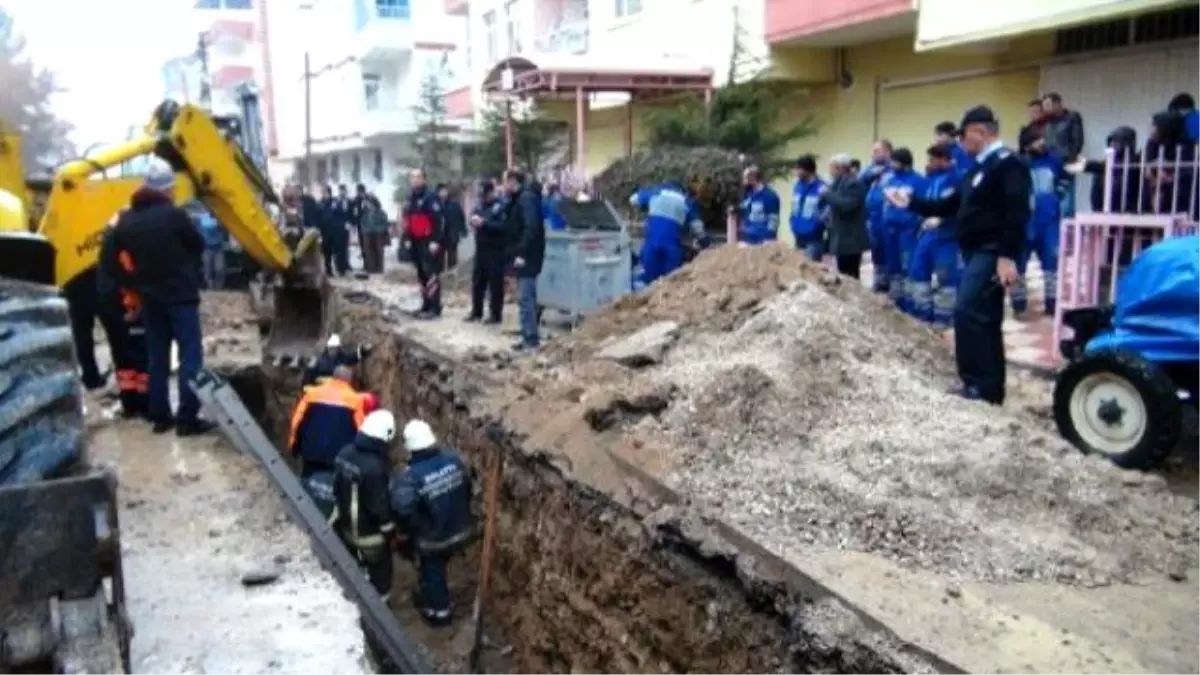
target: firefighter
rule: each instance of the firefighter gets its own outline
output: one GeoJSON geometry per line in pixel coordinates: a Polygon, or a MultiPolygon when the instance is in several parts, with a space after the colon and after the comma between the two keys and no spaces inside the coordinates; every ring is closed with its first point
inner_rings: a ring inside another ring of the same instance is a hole
{"type": "Polygon", "coordinates": [[[372,584],[381,595],[385,603],[389,600],[392,586],[393,564],[389,541],[395,532],[390,508],[388,483],[390,470],[389,449],[396,432],[394,415],[386,410],[377,410],[367,415],[355,437],[337,454],[333,475],[333,491],[335,507],[331,520],[336,531],[348,548],[358,559],[372,584]]]}
{"type": "Polygon", "coordinates": [[[403,434],[405,449],[409,454],[407,466],[397,469],[391,480],[391,505],[398,524],[407,535],[409,545],[416,558],[419,584],[413,599],[425,620],[434,625],[444,626],[451,622],[453,610],[452,600],[447,584],[447,564],[450,557],[462,548],[471,534],[471,479],[466,465],[457,453],[440,446],[429,424],[421,420],[412,420],[405,426],[403,434]]]}
{"type": "Polygon", "coordinates": [[[340,336],[332,333],[326,342],[325,348],[317,357],[310,368],[306,369],[302,382],[303,387],[319,384],[327,380],[338,366],[356,367],[369,350],[369,346],[361,345],[352,351],[344,349],[340,336]]]}
{"type": "Polygon", "coordinates": [[[114,228],[120,217],[119,213],[109,221],[102,240],[96,277],[97,311],[108,340],[115,370],[122,415],[127,418],[149,417],[149,377],[147,367],[147,351],[144,326],[141,321],[141,299],[131,288],[119,286],[119,279],[131,276],[134,271],[130,255],[115,251],[114,228]]]}
{"type": "Polygon", "coordinates": [[[421,169],[412,170],[410,178],[413,187],[404,210],[405,231],[402,240],[409,251],[417,272],[422,291],[422,306],[417,316],[423,319],[433,319],[441,316],[442,310],[440,279],[440,253],[443,242],[443,216],[440,203],[435,192],[427,186],[425,173],[421,169]]]}
{"type": "Polygon", "coordinates": [[[348,365],[338,365],[326,381],[305,389],[292,415],[288,446],[301,462],[301,481],[318,506],[327,517],[334,507],[333,496],[334,461],[341,450],[353,442],[366,415],[365,408],[367,402],[364,396],[352,387],[353,371],[348,365]]]}

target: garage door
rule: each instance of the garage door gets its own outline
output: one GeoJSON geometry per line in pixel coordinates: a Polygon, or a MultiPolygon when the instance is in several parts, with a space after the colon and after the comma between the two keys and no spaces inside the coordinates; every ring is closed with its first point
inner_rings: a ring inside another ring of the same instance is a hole
{"type": "MultiPolygon", "coordinates": [[[[1118,126],[1127,125],[1137,130],[1140,144],[1145,142],[1152,115],[1165,109],[1169,100],[1177,93],[1188,92],[1196,95],[1200,77],[1197,46],[1193,42],[1190,46],[1110,58],[1098,58],[1043,67],[1040,91],[1061,93],[1066,105],[1080,112],[1085,122],[1085,155],[1098,158],[1103,155],[1108,134],[1118,126]]],[[[1077,204],[1081,210],[1088,208],[1088,181],[1080,180],[1077,204]]]]}
{"type": "Polygon", "coordinates": [[[986,104],[992,107],[1001,124],[1001,136],[1007,142],[1015,145],[1020,127],[1025,123],[1027,102],[1036,95],[1039,79],[1039,69],[1035,68],[929,84],[891,86],[884,84],[880,92],[879,109],[879,122],[880,136],[891,139],[897,147],[910,147],[920,168],[925,162],[924,152],[932,140],[933,128],[939,121],[948,120],[958,122],[966,109],[979,104],[986,104]]]}

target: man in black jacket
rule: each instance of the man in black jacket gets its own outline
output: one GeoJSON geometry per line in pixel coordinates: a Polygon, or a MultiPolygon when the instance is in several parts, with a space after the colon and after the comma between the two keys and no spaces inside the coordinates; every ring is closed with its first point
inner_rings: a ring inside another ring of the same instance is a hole
{"type": "Polygon", "coordinates": [[[887,189],[884,196],[895,206],[910,209],[925,217],[956,218],[958,239],[965,265],[958,290],[954,327],[957,366],[962,387],[955,392],[969,399],[983,400],[998,405],[1004,403],[1006,366],[1002,326],[1005,290],[1020,279],[1016,264],[1025,242],[1026,226],[1031,216],[1031,179],[1029,170],[1017,154],[1004,147],[998,138],[999,124],[991,109],[983,105],[966,111],[959,129],[964,147],[976,160],[975,166],[965,174],[959,188],[935,200],[917,198],[903,188],[887,189]]]}
{"type": "Polygon", "coordinates": [[[473,265],[472,282],[472,308],[465,321],[472,322],[483,320],[484,297],[488,296],[488,316],[485,323],[500,324],[504,299],[504,278],[507,250],[509,246],[505,205],[497,197],[494,184],[489,180],[481,185],[480,203],[470,218],[471,227],[476,231],[476,248],[473,265]]]}
{"type": "Polygon", "coordinates": [[[335,507],[331,520],[337,533],[351,552],[355,554],[371,582],[386,603],[392,590],[393,562],[388,540],[394,536],[394,524],[390,505],[389,478],[391,471],[389,452],[395,433],[395,421],[392,412],[378,409],[366,416],[353,442],[340,451],[334,463],[333,492],[335,507]]]}
{"type": "Polygon", "coordinates": [[[118,258],[104,262],[105,270],[120,270],[116,285],[134,291],[140,298],[148,353],[149,389],[149,415],[154,424],[154,433],[163,433],[174,427],[180,436],[204,433],[214,428],[214,423],[199,417],[200,403],[188,383],[197,375],[203,364],[202,328],[199,311],[201,256],[205,243],[189,214],[173,204],[174,176],[168,167],[155,167],[131,200],[131,207],[121,215],[116,225],[109,255],[118,258]],[[172,416],[169,395],[171,348],[173,341],[178,347],[178,410],[172,416]]]}
{"type": "Polygon", "coordinates": [[[437,187],[438,198],[442,206],[443,220],[443,251],[440,262],[442,270],[449,271],[458,266],[458,247],[462,239],[470,234],[467,228],[466,216],[461,203],[452,193],[448,185],[440,183],[437,187]]]}
{"type": "Polygon", "coordinates": [[[544,221],[541,205],[541,187],[536,181],[529,179],[520,171],[510,168],[505,175],[506,188],[510,195],[508,222],[515,241],[511,251],[513,268],[517,277],[518,304],[520,319],[521,341],[514,345],[514,351],[524,351],[536,349],[540,346],[537,295],[537,279],[544,263],[545,241],[544,221]]]}

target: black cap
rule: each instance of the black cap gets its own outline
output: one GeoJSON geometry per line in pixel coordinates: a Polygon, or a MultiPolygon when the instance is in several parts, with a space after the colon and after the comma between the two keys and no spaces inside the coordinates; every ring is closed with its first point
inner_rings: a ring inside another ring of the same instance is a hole
{"type": "Polygon", "coordinates": [[[960,135],[964,132],[967,126],[973,124],[999,124],[991,108],[985,105],[980,105],[971,108],[966,111],[959,126],[958,131],[960,135]]]}
{"type": "Polygon", "coordinates": [[[953,159],[952,153],[946,144],[936,143],[927,148],[927,156],[931,159],[944,159],[948,160],[953,159]]]}
{"type": "Polygon", "coordinates": [[[806,154],[799,157],[796,162],[796,167],[814,174],[816,171],[816,164],[815,157],[811,154],[806,154]]]}
{"type": "Polygon", "coordinates": [[[898,148],[892,152],[891,159],[896,162],[905,167],[912,167],[914,162],[913,156],[910,149],[901,147],[903,148],[898,148]]]}

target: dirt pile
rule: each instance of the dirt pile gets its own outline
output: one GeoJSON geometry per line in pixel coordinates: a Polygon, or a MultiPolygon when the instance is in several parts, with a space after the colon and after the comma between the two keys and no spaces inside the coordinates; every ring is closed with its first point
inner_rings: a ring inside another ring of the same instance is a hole
{"type": "Polygon", "coordinates": [[[1171,493],[1160,478],[1122,471],[1101,460],[1081,456],[1041,421],[1023,413],[1019,401],[1001,409],[946,394],[954,373],[947,343],[868,291],[782,249],[727,249],[711,252],[643,294],[627,298],[590,319],[578,334],[551,349],[535,369],[539,393],[546,415],[561,416],[565,401],[585,408],[581,423],[629,430],[654,470],[703,512],[734,525],[784,559],[799,560],[807,553],[837,550],[869,552],[908,565],[974,580],[1041,580],[1094,586],[1187,569],[1196,560],[1196,502],[1171,493]],[[591,357],[637,329],[663,321],[678,322],[678,331],[656,365],[629,368],[591,357]]]}

